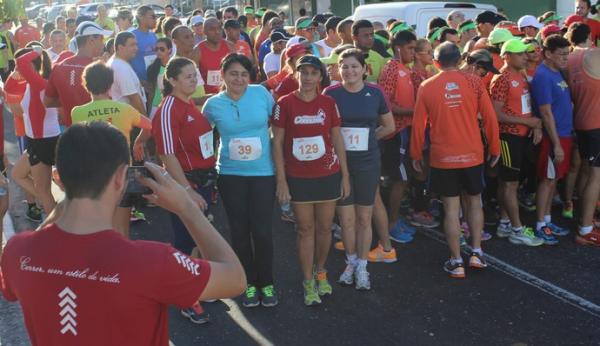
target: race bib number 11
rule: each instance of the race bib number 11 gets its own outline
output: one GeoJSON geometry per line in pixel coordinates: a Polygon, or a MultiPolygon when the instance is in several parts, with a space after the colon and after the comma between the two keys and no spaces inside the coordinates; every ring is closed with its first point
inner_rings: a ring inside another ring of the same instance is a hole
{"type": "Polygon", "coordinates": [[[341,133],[344,141],[345,147],[347,151],[368,151],[369,133],[369,128],[359,128],[341,127],[341,133]]]}

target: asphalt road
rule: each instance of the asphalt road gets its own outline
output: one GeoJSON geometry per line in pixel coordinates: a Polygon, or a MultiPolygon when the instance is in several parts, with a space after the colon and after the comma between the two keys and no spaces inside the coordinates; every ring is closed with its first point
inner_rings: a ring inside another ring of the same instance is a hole
{"type": "MultiPolygon", "coordinates": [[[[364,293],[334,284],[334,292],[321,306],[308,308],[303,305],[301,275],[296,255],[295,232],[292,224],[281,222],[277,212],[273,220],[273,233],[275,248],[275,280],[281,304],[274,308],[243,308],[239,299],[203,304],[213,320],[207,325],[193,325],[174,308],[170,309],[170,339],[174,345],[193,345],[216,344],[230,345],[263,344],[287,345],[328,344],[353,345],[371,344],[510,345],[600,345],[600,249],[577,246],[573,241],[573,234],[563,238],[558,246],[531,248],[517,246],[496,238],[484,243],[484,251],[491,256],[491,268],[481,272],[468,271],[466,280],[450,279],[441,267],[448,254],[442,235],[437,231],[418,230],[413,243],[397,246],[399,261],[393,264],[369,264],[373,290],[364,293]]],[[[29,345],[17,304],[9,304],[0,298],[0,345],[29,345]]],[[[132,225],[132,238],[170,242],[172,238],[169,220],[165,212],[156,208],[144,209],[148,220],[132,225]]],[[[24,205],[17,203],[21,197],[17,188],[11,185],[11,214],[17,231],[33,227],[23,219],[24,205]]],[[[343,253],[332,249],[328,263],[330,280],[334,281],[344,268],[343,253]]],[[[230,232],[221,206],[214,206],[215,224],[227,239],[230,232]]],[[[10,118],[5,120],[7,151],[13,160],[16,153],[10,118]]],[[[525,220],[532,221],[533,214],[524,214],[525,220]]],[[[558,224],[569,225],[558,218],[558,224]]]]}

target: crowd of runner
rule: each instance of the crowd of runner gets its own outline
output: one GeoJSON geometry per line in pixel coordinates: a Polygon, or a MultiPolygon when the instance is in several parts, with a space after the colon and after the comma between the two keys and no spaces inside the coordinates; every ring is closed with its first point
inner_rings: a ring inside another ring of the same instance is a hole
{"type": "MultiPolygon", "coordinates": [[[[61,186],[60,172],[53,170],[56,146],[62,132],[76,123],[96,121],[111,123],[128,139],[134,166],[150,160],[162,166],[209,218],[218,198],[226,211],[230,232],[230,243],[248,278],[243,307],[278,305],[273,268],[272,216],[275,211],[295,225],[305,305],[317,305],[333,291],[328,272],[340,283],[361,290],[371,289],[368,262],[394,263],[398,258],[392,242],[411,243],[417,228],[439,228],[446,236],[451,256],[442,266],[451,277],[465,278],[465,266],[477,271],[488,267],[481,244],[495,236],[522,246],[555,245],[572,231],[577,244],[600,246],[600,225],[596,219],[600,186],[600,53],[600,20],[595,16],[600,6],[587,0],[575,0],[575,14],[563,18],[552,12],[525,15],[513,21],[488,10],[469,20],[460,10],[451,11],[446,18],[430,18],[427,37],[418,37],[410,24],[391,18],[385,23],[340,18],[331,13],[299,17],[288,27],[287,15],[264,8],[196,10],[188,17],[174,17],[171,5],[159,19],[150,6],[139,6],[134,13],[123,9],[113,21],[103,6],[98,6],[98,18],[78,16],[76,10],[47,23],[40,21],[34,27],[25,16],[14,31],[12,18],[5,18],[0,33],[0,71],[3,79],[4,103],[13,118],[21,156],[13,165],[10,177],[27,193],[27,217],[47,225],[60,218],[65,206],[52,195],[52,181],[61,186]],[[345,252],[346,268],[326,268],[333,233],[338,240],[333,247],[345,252]],[[535,224],[524,224],[519,210],[535,211],[535,224]],[[469,258],[464,264],[460,248],[471,240],[469,258]],[[559,226],[578,216],[577,230],[559,226]],[[558,219],[550,212],[557,203],[563,208],[558,219]],[[374,229],[377,247],[371,248],[374,229]]],[[[152,197],[126,194],[113,215],[113,228],[128,237],[131,222],[145,218],[139,209],[152,202],[152,197]]],[[[196,245],[178,214],[170,213],[175,249],[192,256],[196,245]]],[[[199,302],[180,312],[194,323],[205,323],[208,319],[199,302]]],[[[8,202],[6,178],[2,177],[0,212],[6,213],[8,202]]],[[[5,173],[9,163],[4,155],[0,169],[5,173]]]]}

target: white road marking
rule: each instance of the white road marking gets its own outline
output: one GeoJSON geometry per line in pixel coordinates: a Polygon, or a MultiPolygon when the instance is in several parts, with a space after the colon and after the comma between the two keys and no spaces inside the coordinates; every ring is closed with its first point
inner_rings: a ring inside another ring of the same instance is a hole
{"type": "Polygon", "coordinates": [[[221,301],[225,303],[229,307],[229,311],[227,312],[234,322],[243,330],[258,344],[264,346],[271,346],[274,344],[261,334],[247,319],[237,303],[231,299],[221,299],[221,301]]]}
{"type": "MultiPolygon", "coordinates": [[[[491,267],[512,277],[520,281],[536,288],[562,301],[594,316],[600,318],[600,306],[567,290],[555,285],[536,276],[511,265],[487,253],[485,255],[488,264],[491,267]]],[[[447,245],[444,235],[434,230],[420,228],[423,234],[429,238],[447,245]]],[[[471,246],[466,246],[466,250],[471,250],[471,246]]],[[[463,249],[463,253],[471,254],[463,249]]]]}

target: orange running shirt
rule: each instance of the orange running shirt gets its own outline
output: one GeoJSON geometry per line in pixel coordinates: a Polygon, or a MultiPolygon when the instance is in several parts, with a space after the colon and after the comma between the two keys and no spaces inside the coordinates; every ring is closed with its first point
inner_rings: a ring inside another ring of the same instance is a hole
{"type": "Polygon", "coordinates": [[[250,46],[246,41],[242,40],[238,40],[234,45],[237,54],[241,54],[249,58],[253,57],[252,52],[250,46]]]}
{"type": "MultiPolygon", "coordinates": [[[[500,70],[502,74],[494,75],[491,83],[490,92],[492,101],[503,102],[502,110],[506,115],[527,118],[532,116],[531,99],[528,83],[523,73],[515,72],[510,71],[506,66],[500,70]]],[[[500,123],[500,132],[520,136],[528,136],[530,129],[527,125],[500,123]]]]}
{"type": "Polygon", "coordinates": [[[568,61],[568,81],[574,105],[574,128],[577,130],[585,130],[600,129],[600,79],[593,78],[583,68],[584,50],[578,50],[571,54],[568,61]]]}
{"type": "Polygon", "coordinates": [[[482,164],[484,160],[484,147],[480,131],[478,115],[480,114],[483,122],[483,129],[489,144],[489,154],[498,156],[500,151],[498,123],[491,101],[483,86],[481,79],[476,76],[454,70],[443,71],[423,82],[418,92],[411,133],[410,152],[412,159],[421,161],[426,128],[429,123],[431,144],[430,157],[431,167],[445,169],[464,168],[476,166],[482,164]]]}
{"type": "MultiPolygon", "coordinates": [[[[411,75],[411,71],[397,59],[394,59],[387,62],[381,72],[378,83],[382,88],[390,101],[400,107],[405,108],[414,109],[415,101],[415,91],[411,75]]],[[[389,138],[398,133],[405,128],[411,125],[412,117],[401,117],[394,115],[395,125],[395,130],[394,134],[389,136],[389,138]]]]}

